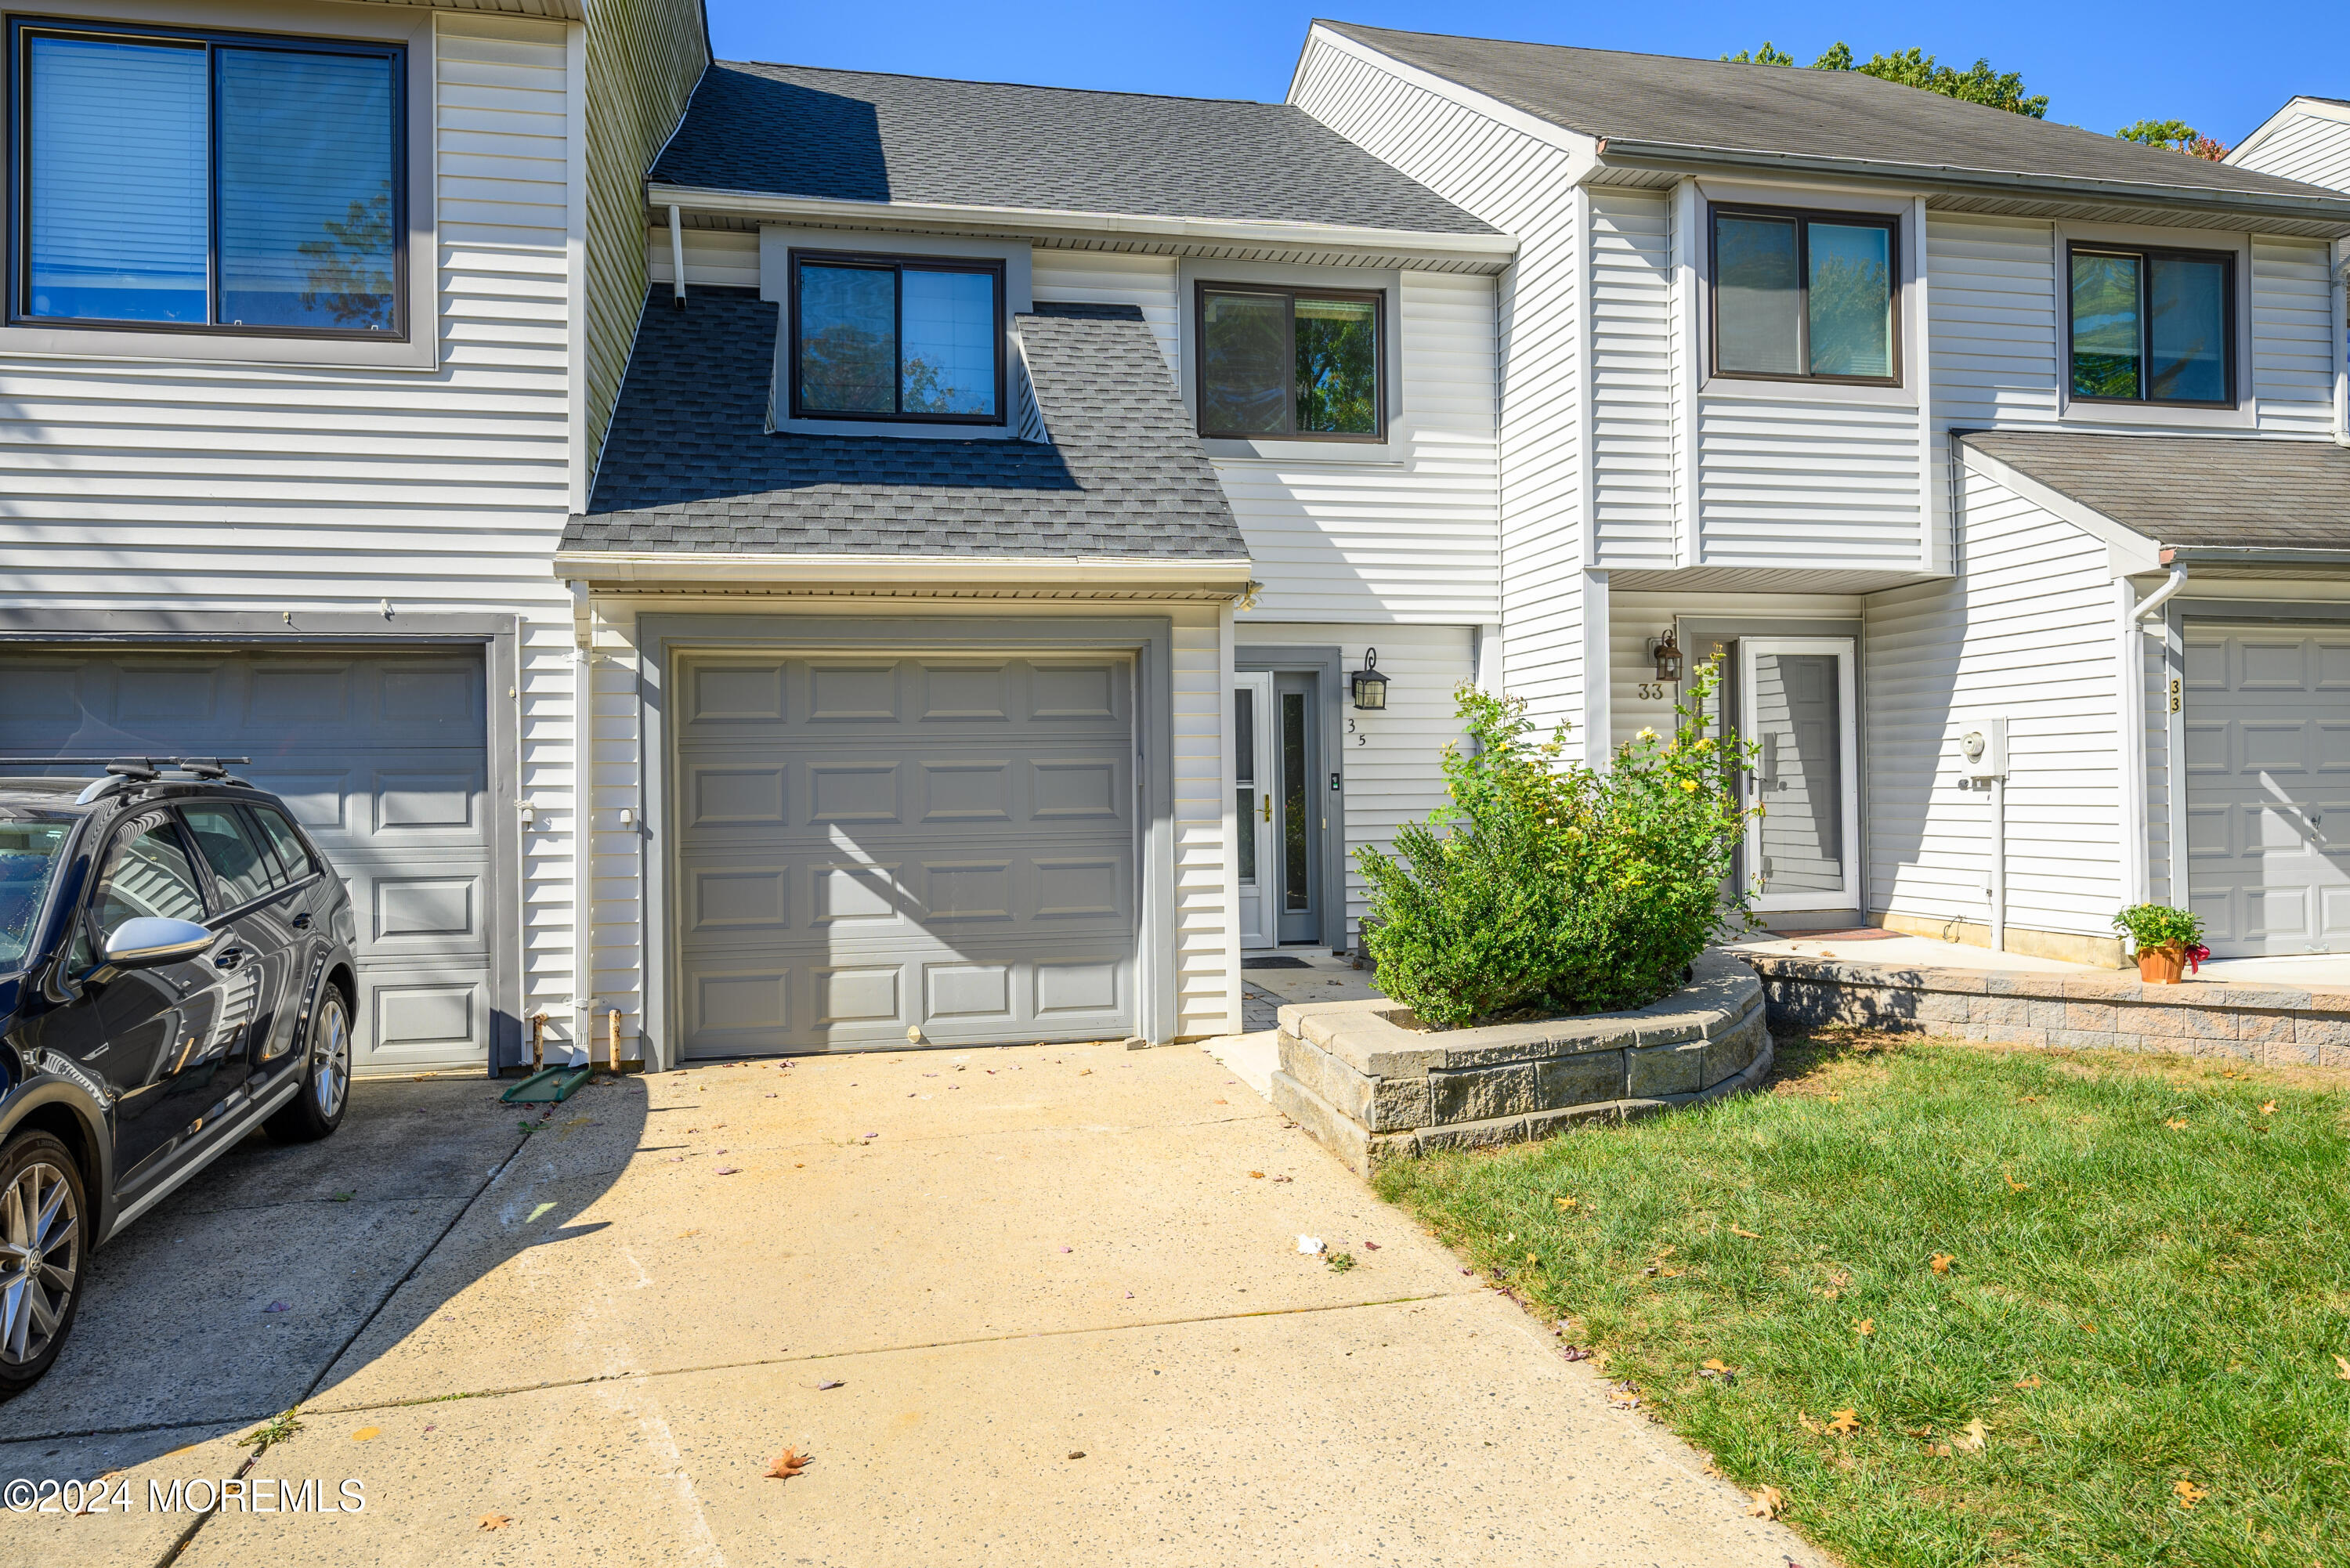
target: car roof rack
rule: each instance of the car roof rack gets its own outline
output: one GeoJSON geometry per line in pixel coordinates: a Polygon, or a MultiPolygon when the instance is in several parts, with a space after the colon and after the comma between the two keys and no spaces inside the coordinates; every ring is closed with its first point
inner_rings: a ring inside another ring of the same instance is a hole
{"type": "Polygon", "coordinates": [[[229,766],[250,763],[250,757],[88,756],[0,757],[0,771],[19,772],[64,766],[100,766],[109,776],[94,782],[78,794],[76,803],[86,805],[119,791],[158,782],[164,769],[172,769],[196,778],[250,787],[248,782],[229,773],[229,766]]]}

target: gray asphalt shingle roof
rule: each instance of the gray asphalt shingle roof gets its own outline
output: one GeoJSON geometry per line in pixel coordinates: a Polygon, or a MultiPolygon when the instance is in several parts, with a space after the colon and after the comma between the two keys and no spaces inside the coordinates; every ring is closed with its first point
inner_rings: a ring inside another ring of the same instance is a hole
{"type": "Polygon", "coordinates": [[[679,130],[650,172],[653,183],[804,197],[1357,226],[1394,231],[1483,234],[1495,231],[1291,106],[951,80],[763,64],[717,63],[703,75],[679,130]]]}
{"type": "Polygon", "coordinates": [[[768,433],[765,424],[779,308],[749,289],[700,288],[683,311],[670,308],[665,291],[647,302],[587,514],[571,517],[560,547],[567,552],[895,554],[1243,560],[1248,553],[1211,465],[1200,445],[1157,341],[1133,306],[1046,306],[1014,318],[1052,442],[768,433]]]}
{"type": "Polygon", "coordinates": [[[2117,182],[2224,193],[2338,198],[2317,187],[1952,99],[1853,72],[1814,70],[1409,32],[1325,20],[1319,26],[1563,128],[1607,140],[1905,165],[1950,171],[2117,182]]]}
{"type": "Polygon", "coordinates": [[[2350,450],[2328,441],[2158,434],[2104,434],[2003,430],[1959,433],[1964,446],[2022,472],[2044,485],[2165,546],[2338,550],[2350,553],[2350,450]]]}

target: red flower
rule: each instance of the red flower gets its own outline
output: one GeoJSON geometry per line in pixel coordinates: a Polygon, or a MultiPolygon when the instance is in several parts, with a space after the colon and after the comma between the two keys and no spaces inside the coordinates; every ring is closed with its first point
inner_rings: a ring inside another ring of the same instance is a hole
{"type": "Polygon", "coordinates": [[[2184,953],[2190,973],[2199,971],[2199,963],[2210,959],[2211,950],[2207,946],[2191,944],[2185,947],[2184,953]]]}

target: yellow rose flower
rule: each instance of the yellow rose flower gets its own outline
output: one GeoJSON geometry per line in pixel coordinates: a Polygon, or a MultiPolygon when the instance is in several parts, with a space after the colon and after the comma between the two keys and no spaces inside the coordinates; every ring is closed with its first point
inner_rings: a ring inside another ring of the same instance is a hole
{"type": "Polygon", "coordinates": [[[1687,792],[1693,794],[1698,790],[1698,784],[1692,780],[1683,780],[1680,786],[1687,792]]]}

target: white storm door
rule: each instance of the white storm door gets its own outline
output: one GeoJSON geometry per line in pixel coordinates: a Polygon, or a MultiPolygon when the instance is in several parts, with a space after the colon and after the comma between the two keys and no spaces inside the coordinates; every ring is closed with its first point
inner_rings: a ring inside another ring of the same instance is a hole
{"type": "Polygon", "coordinates": [[[1243,949],[1269,948],[1278,945],[1274,863],[1276,783],[1274,774],[1273,719],[1273,674],[1265,672],[1235,675],[1232,701],[1236,789],[1236,818],[1240,912],[1240,942],[1243,949]]]}
{"type": "Polygon", "coordinates": [[[1858,805],[1854,640],[1847,639],[1741,639],[1739,650],[1741,739],[1760,746],[1744,776],[1745,805],[1763,807],[1745,840],[1745,862],[1755,909],[1764,910],[1858,909],[1858,805]]]}

